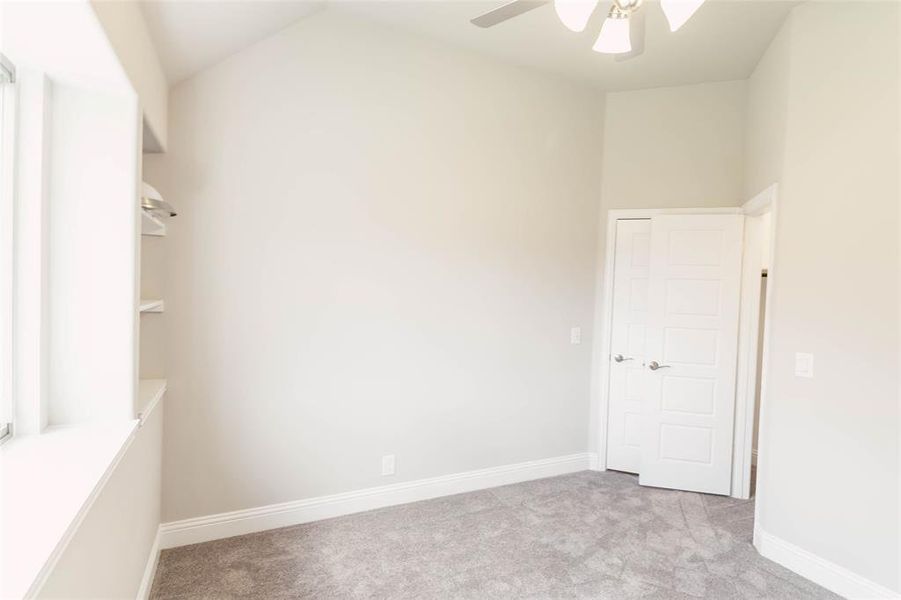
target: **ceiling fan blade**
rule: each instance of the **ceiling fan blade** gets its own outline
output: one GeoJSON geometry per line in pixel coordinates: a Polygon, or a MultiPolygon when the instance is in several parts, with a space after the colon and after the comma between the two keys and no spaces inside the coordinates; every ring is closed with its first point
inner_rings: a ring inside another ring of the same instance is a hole
{"type": "Polygon", "coordinates": [[[616,62],[622,62],[636,57],[642,54],[645,48],[645,15],[643,10],[638,10],[633,12],[629,19],[630,23],[630,39],[632,48],[630,52],[613,55],[616,62]]]}
{"type": "Polygon", "coordinates": [[[478,27],[487,28],[549,3],[550,0],[513,0],[474,18],[470,22],[478,27]]]}

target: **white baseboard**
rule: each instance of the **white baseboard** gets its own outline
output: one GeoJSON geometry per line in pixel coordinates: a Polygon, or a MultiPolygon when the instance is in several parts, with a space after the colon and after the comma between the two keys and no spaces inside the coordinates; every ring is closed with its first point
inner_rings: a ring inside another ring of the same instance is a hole
{"type": "Polygon", "coordinates": [[[136,598],[136,600],[146,600],[149,598],[158,563],[160,552],[161,532],[158,530],[149,554],[148,559],[136,598]]]}
{"type": "Polygon", "coordinates": [[[589,453],[576,454],[472,471],[330,495],[165,523],[160,526],[160,546],[164,549],[198,543],[303,523],[412,502],[586,470],[596,463],[596,456],[589,453]]]}
{"type": "Polygon", "coordinates": [[[899,599],[901,595],[810,552],[755,527],[754,536],[754,544],[761,555],[783,566],[833,592],[851,600],[870,600],[899,599]]]}

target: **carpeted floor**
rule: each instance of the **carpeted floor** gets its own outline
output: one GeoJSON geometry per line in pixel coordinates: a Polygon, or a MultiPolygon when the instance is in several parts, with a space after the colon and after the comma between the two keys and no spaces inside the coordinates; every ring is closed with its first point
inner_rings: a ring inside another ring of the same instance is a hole
{"type": "Polygon", "coordinates": [[[163,551],[152,591],[152,599],[224,598],[430,598],[661,599],[671,600],[705,598],[718,600],[758,598],[795,600],[838,597],[758,555],[750,544],[754,502],[723,497],[639,487],[635,476],[616,473],[583,472],[427,501],[329,520],[163,551]]]}

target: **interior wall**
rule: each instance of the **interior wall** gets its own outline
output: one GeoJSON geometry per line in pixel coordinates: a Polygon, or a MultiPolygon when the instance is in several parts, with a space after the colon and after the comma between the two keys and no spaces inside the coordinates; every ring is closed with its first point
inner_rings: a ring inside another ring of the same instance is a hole
{"type": "Polygon", "coordinates": [[[737,206],[743,202],[744,147],[746,111],[746,80],[612,93],[607,94],[604,141],[602,195],[604,208],[639,208],[737,206]]]}
{"type": "MultiPolygon", "coordinates": [[[[742,80],[607,94],[603,142],[602,186],[597,249],[597,298],[603,298],[607,213],[610,209],[645,208],[730,207],[743,204],[744,139],[746,112],[746,82],[742,80]]],[[[598,430],[598,401],[601,383],[596,368],[588,442],[593,452],[603,445],[606,433],[598,430]]],[[[602,305],[598,300],[595,320],[600,329],[602,305]]],[[[595,365],[608,358],[598,356],[595,365]]],[[[606,333],[599,330],[597,336],[598,340],[606,333]]]]}
{"type": "Polygon", "coordinates": [[[807,3],[795,9],[751,79],[751,128],[774,133],[748,154],[754,189],[779,181],[779,206],[771,297],[771,344],[767,368],[768,386],[761,416],[761,450],[758,476],[760,529],[890,589],[899,590],[899,379],[899,183],[897,177],[899,158],[898,4],[860,1],[851,12],[842,3],[807,3]],[[814,354],[814,378],[794,376],[795,352],[814,354]]]}
{"type": "Polygon", "coordinates": [[[123,68],[139,97],[144,120],[144,142],[150,151],[164,151],[167,143],[167,124],[168,84],[138,2],[99,0],[91,0],[90,4],[98,19],[123,68]]]}
{"type": "Polygon", "coordinates": [[[164,468],[164,521],[168,521],[410,480],[586,451],[595,250],[604,99],[600,93],[531,70],[505,65],[425,39],[359,21],[326,9],[175,87],[171,92],[169,151],[146,159],[145,175],[179,211],[167,239],[168,402],[164,468]],[[381,456],[396,453],[397,475],[381,477],[381,456]],[[570,327],[582,327],[582,345],[570,345],[570,327]]]}
{"type": "Polygon", "coordinates": [[[154,545],[160,520],[162,427],[164,410],[161,403],[150,413],[103,488],[60,557],[37,596],[46,599],[121,599],[137,597],[154,545]]]}
{"type": "Polygon", "coordinates": [[[768,47],[748,81],[747,88],[747,119],[745,129],[744,198],[750,199],[780,179],[783,168],[787,119],[788,91],[791,59],[790,44],[791,28],[784,24],[768,47]]]}

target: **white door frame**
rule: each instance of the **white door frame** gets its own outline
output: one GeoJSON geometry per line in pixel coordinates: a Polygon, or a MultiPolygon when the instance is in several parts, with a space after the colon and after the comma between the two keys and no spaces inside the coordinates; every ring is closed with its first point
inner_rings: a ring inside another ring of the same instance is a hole
{"type": "Polygon", "coordinates": [[[649,209],[611,209],[607,211],[603,280],[600,308],[600,318],[596,320],[594,340],[600,340],[593,364],[592,380],[596,382],[597,410],[597,430],[595,435],[597,447],[597,470],[604,471],[607,467],[607,437],[609,394],[609,382],[611,342],[613,310],[613,271],[615,255],[615,242],[616,222],[621,219],[648,219],[657,215],[690,214],[745,214],[741,207],[723,207],[721,208],[671,208],[649,209]]]}
{"type": "MultiPolygon", "coordinates": [[[[737,378],[736,387],[735,430],[733,446],[732,497],[746,499],[750,497],[754,414],[756,390],[760,297],[759,261],[755,261],[754,256],[760,256],[762,248],[746,236],[745,255],[743,262],[743,282],[752,280],[753,284],[742,289],[737,378]]],[[[769,354],[771,300],[775,281],[774,268],[778,191],[778,184],[773,184],[742,205],[742,212],[749,217],[756,217],[769,213],[770,217],[768,240],[769,246],[769,260],[764,319],[763,354],[761,364],[760,403],[761,425],[767,382],[766,374],[769,354]]],[[[763,437],[762,432],[758,432],[758,482],[760,478],[760,455],[763,437]]]]}

